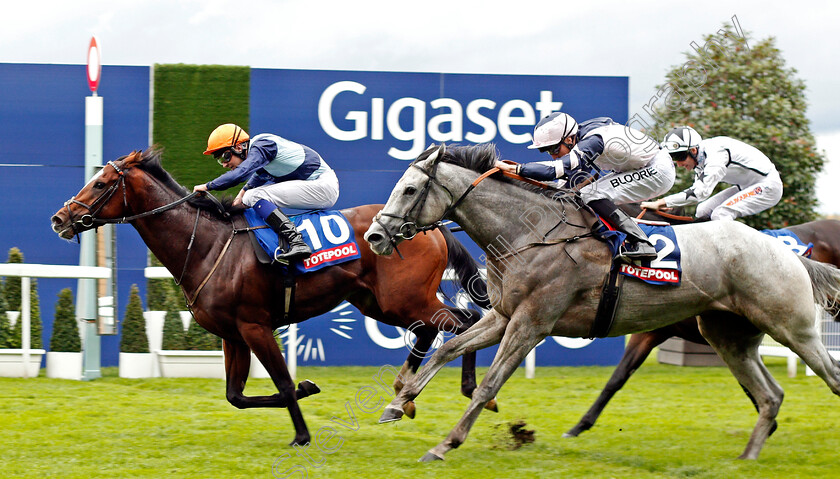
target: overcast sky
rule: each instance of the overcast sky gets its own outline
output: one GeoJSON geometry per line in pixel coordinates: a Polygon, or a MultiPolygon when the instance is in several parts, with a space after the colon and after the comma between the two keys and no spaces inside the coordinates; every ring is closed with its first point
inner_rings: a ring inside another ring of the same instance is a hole
{"type": "Polygon", "coordinates": [[[832,163],[817,184],[823,212],[840,212],[840,114],[840,96],[835,91],[840,73],[836,27],[840,14],[840,2],[722,1],[628,1],[566,2],[560,0],[518,1],[425,0],[421,2],[308,0],[303,1],[155,0],[31,0],[4,3],[0,43],[0,62],[85,64],[89,37],[98,36],[104,65],[150,65],[156,63],[220,64],[270,68],[559,75],[613,75],[630,77],[630,116],[642,110],[671,66],[682,64],[691,42],[700,42],[705,34],[713,33],[735,16],[754,41],[774,36],[789,66],[806,82],[810,119],[820,147],[826,150],[832,163]]]}

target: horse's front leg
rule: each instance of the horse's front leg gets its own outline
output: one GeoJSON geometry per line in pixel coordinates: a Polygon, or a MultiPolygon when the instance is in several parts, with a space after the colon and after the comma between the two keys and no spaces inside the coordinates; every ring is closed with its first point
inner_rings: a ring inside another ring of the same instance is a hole
{"type": "MultiPolygon", "coordinates": [[[[240,333],[248,346],[264,366],[278,390],[277,402],[288,409],[296,434],[290,445],[302,445],[310,442],[310,435],[299,407],[297,400],[321,391],[314,383],[307,381],[301,382],[296,390],[292,379],[282,354],[269,327],[257,324],[249,323],[240,327],[240,333]]],[[[248,369],[244,367],[244,373],[246,377],[248,369]]]]}
{"type": "MultiPolygon", "coordinates": [[[[463,354],[462,359],[461,392],[463,396],[471,399],[474,391],[477,387],[476,376],[476,351],[463,354]]],[[[477,311],[465,309],[459,309],[458,312],[465,317],[464,321],[464,326],[457,331],[456,334],[462,334],[480,319],[480,315],[477,311]]],[[[495,398],[488,402],[485,408],[494,412],[498,412],[498,405],[495,398]]]]}
{"type": "MultiPolygon", "coordinates": [[[[415,343],[399,374],[395,379],[394,384],[395,393],[399,394],[405,383],[409,382],[415,375],[422,361],[427,355],[436,336],[438,331],[433,328],[423,327],[412,331],[416,337],[415,343]]],[[[416,407],[413,401],[408,401],[402,405],[406,416],[413,419],[416,413],[416,407]]]]}
{"type": "Polygon", "coordinates": [[[478,322],[467,331],[449,340],[433,354],[427,363],[411,381],[407,382],[398,395],[388,404],[379,420],[382,423],[400,420],[404,413],[402,405],[416,398],[422,390],[440,369],[450,361],[466,353],[494,345],[500,341],[504,332],[508,319],[492,309],[478,322]]]}
{"type": "Polygon", "coordinates": [[[424,462],[436,460],[443,460],[444,454],[450,450],[458,447],[465,441],[470,430],[487,402],[494,398],[502,386],[518,367],[532,349],[544,338],[548,335],[551,329],[541,330],[536,323],[521,315],[517,315],[504,331],[498,351],[491,366],[474,394],[469,406],[461,419],[445,440],[427,452],[420,460],[424,462]]]}

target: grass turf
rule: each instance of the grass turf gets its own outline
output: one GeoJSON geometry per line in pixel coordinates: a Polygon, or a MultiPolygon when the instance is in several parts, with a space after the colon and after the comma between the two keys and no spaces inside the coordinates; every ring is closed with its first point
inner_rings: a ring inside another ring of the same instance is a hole
{"type": "MultiPolygon", "coordinates": [[[[103,379],[87,382],[46,379],[0,379],[0,424],[4,425],[0,445],[0,477],[122,478],[151,477],[215,478],[228,477],[420,478],[471,477],[698,477],[837,477],[836,451],[840,446],[838,400],[817,377],[786,378],[784,361],[770,359],[768,365],[787,393],[779,417],[779,429],[768,441],[758,461],[738,461],[756,419],[755,411],[732,377],[724,368],[681,368],[648,361],[608,407],[594,429],[570,440],[560,437],[587,409],[613,369],[600,367],[538,368],[536,379],[527,380],[520,369],[498,394],[500,413],[483,411],[465,444],[447,454],[445,462],[417,463],[417,459],[446,436],[464,411],[468,400],[459,395],[459,369],[445,368],[417,400],[417,419],[382,425],[376,424],[382,407],[391,397],[373,380],[378,368],[359,367],[301,368],[297,376],[317,381],[323,392],[300,403],[314,440],[309,449],[287,447],[294,434],[287,411],[262,409],[236,410],[224,400],[224,381],[208,379],[120,379],[113,368],[105,368],[103,379]],[[512,451],[506,425],[523,420],[535,433],[536,441],[512,451]],[[367,412],[360,408],[368,394],[367,412]]],[[[246,394],[274,394],[269,380],[250,380],[246,394]]]]}

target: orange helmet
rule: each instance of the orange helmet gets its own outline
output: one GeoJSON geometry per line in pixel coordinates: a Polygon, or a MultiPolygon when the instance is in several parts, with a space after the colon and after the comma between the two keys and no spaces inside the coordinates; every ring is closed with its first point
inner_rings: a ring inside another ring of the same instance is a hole
{"type": "Polygon", "coordinates": [[[239,144],[249,140],[249,135],[240,127],[231,123],[221,125],[212,131],[208,139],[208,143],[207,148],[204,152],[205,155],[211,155],[216,151],[225,148],[231,148],[239,144]]]}

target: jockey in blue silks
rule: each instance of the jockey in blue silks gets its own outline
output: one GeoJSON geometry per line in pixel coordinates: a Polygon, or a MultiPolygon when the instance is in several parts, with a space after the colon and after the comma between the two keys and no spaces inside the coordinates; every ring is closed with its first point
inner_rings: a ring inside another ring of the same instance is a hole
{"type": "Polygon", "coordinates": [[[535,126],[532,143],[529,147],[549,154],[553,160],[513,165],[499,161],[494,165],[505,171],[516,173],[524,177],[545,181],[563,178],[572,178],[593,169],[606,173],[580,188],[581,197],[586,204],[615,228],[628,235],[624,249],[618,254],[625,259],[652,259],[656,257],[655,249],[637,223],[615,205],[638,202],[666,193],[672,186],[675,180],[675,169],[670,157],[655,140],[640,131],[615,122],[607,117],[594,118],[579,124],[569,114],[556,112],[545,117],[535,126]]]}
{"type": "Polygon", "coordinates": [[[288,240],[290,247],[286,253],[279,249],[275,253],[275,260],[292,260],[308,257],[312,252],[287,216],[278,207],[301,209],[323,209],[331,207],[336,203],[339,193],[339,182],[335,173],[316,151],[308,147],[272,134],[259,134],[252,138],[241,128],[233,124],[225,124],[216,128],[210,135],[205,155],[213,155],[222,166],[230,170],[208,183],[194,186],[193,191],[223,190],[247,180],[246,184],[236,197],[233,204],[251,207],[262,217],[271,228],[288,240]]]}

